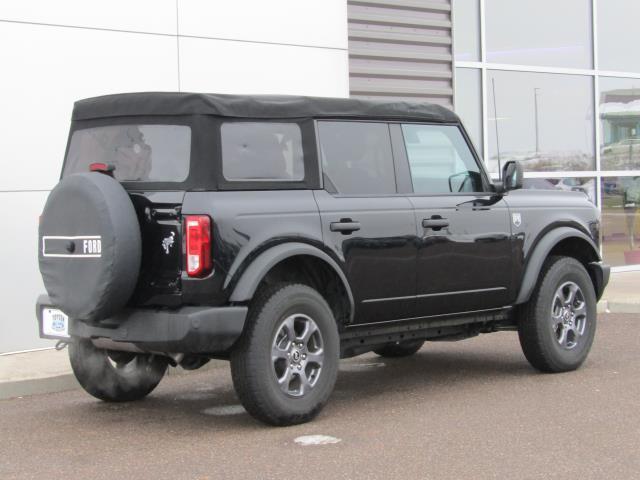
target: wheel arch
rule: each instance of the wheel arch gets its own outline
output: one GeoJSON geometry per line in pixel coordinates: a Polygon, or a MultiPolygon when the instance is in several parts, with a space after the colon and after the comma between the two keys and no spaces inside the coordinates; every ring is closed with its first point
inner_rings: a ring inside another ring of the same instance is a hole
{"type": "Polygon", "coordinates": [[[326,298],[337,320],[341,323],[352,323],[355,311],[355,305],[353,295],[346,276],[335,260],[327,254],[314,246],[297,242],[288,242],[270,248],[257,256],[242,274],[228,299],[232,302],[242,303],[251,300],[260,287],[266,284],[282,281],[294,281],[306,283],[315,288],[326,298]]]}
{"type": "Polygon", "coordinates": [[[591,238],[584,233],[574,228],[568,227],[561,227],[550,231],[539,240],[527,262],[518,295],[515,304],[523,304],[529,300],[537,282],[544,263],[548,257],[554,255],[572,257],[584,265],[593,283],[597,298],[600,299],[608,278],[608,270],[604,270],[600,262],[600,256],[598,248],[591,238]]]}

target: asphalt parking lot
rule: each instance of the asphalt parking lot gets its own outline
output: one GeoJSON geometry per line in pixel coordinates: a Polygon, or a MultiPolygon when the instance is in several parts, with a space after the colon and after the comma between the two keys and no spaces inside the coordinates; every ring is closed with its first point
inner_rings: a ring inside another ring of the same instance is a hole
{"type": "Polygon", "coordinates": [[[595,346],[581,371],[557,375],[539,374],[530,367],[522,355],[515,332],[492,334],[457,343],[428,343],[415,357],[390,361],[371,354],[342,362],[338,383],[331,402],[313,423],[287,428],[269,428],[253,420],[238,405],[227,367],[167,378],[147,400],[131,404],[104,404],[79,391],[44,395],[0,401],[0,475],[1,479],[55,478],[74,479],[159,478],[184,479],[320,479],[383,478],[424,479],[499,478],[628,479],[640,477],[640,332],[637,315],[601,315],[595,346]],[[327,435],[338,443],[303,446],[295,440],[308,435],[327,435]]]}

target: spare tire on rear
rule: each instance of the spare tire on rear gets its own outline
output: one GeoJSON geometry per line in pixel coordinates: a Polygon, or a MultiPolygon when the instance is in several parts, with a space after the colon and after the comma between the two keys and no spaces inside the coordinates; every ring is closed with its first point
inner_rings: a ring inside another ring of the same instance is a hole
{"type": "Polygon", "coordinates": [[[46,202],[39,226],[39,264],[45,287],[52,303],[72,318],[93,321],[108,318],[123,308],[131,297],[137,283],[141,260],[141,239],[140,228],[134,207],[127,192],[114,178],[100,172],[74,174],[64,178],[51,192],[46,202]]]}

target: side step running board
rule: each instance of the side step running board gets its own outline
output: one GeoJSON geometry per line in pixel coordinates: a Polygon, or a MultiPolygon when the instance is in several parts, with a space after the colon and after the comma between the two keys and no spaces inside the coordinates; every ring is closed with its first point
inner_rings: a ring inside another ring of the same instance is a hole
{"type": "Polygon", "coordinates": [[[379,345],[390,343],[415,340],[457,341],[484,333],[488,333],[503,330],[513,330],[516,326],[512,324],[510,312],[512,308],[506,307],[501,309],[444,316],[419,318],[373,324],[352,325],[347,327],[345,331],[341,332],[341,357],[346,358],[364,353],[379,345]]]}

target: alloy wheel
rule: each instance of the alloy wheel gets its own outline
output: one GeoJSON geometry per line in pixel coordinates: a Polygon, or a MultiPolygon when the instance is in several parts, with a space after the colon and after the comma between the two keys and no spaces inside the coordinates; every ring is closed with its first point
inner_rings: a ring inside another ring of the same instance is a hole
{"type": "Polygon", "coordinates": [[[587,314],[587,307],[584,295],[579,286],[573,282],[566,282],[559,286],[554,295],[552,303],[551,317],[552,321],[552,330],[559,345],[566,350],[572,350],[577,346],[581,338],[585,333],[588,319],[587,314]]]}
{"type": "Polygon", "coordinates": [[[301,397],[310,391],[316,385],[321,374],[324,360],[324,355],[322,334],[315,321],[307,315],[301,314],[294,314],[285,318],[278,327],[272,343],[271,354],[271,362],[278,384],[283,392],[290,396],[301,397]]]}

